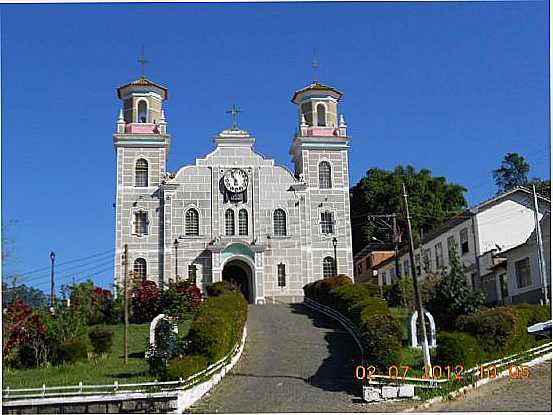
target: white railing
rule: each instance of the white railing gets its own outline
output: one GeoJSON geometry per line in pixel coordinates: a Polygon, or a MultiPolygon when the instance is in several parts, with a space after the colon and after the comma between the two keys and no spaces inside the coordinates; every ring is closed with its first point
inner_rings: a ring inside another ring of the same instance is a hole
{"type": "MultiPolygon", "coordinates": [[[[514,354],[478,365],[463,372],[464,376],[469,375],[473,377],[478,370],[484,371],[490,367],[494,367],[497,374],[516,362],[520,362],[521,358],[528,357],[533,358],[524,360],[531,360],[535,358],[552,352],[552,342],[547,343],[519,353],[514,354]]],[[[434,388],[439,387],[451,381],[451,379],[429,379],[423,378],[382,375],[371,375],[369,380],[367,380],[367,384],[372,385],[404,385],[409,384],[421,388],[434,388]]],[[[358,328],[346,317],[339,312],[329,307],[319,303],[307,297],[304,297],[304,304],[308,307],[327,315],[341,323],[344,327],[352,336],[358,345],[362,353],[364,354],[361,338],[358,328]]]]}
{"type": "Polygon", "coordinates": [[[7,387],[1,391],[3,400],[9,400],[33,398],[43,398],[62,397],[107,394],[130,393],[164,392],[189,389],[205,378],[210,376],[225,366],[225,364],[233,358],[238,351],[244,339],[246,333],[244,329],[241,341],[236,344],[232,351],[218,361],[210,365],[205,369],[185,379],[181,379],[174,381],[159,381],[136,383],[121,384],[116,381],[112,384],[86,385],[81,382],[77,385],[67,386],[48,386],[44,385],[40,388],[23,388],[11,389],[7,387]]]}

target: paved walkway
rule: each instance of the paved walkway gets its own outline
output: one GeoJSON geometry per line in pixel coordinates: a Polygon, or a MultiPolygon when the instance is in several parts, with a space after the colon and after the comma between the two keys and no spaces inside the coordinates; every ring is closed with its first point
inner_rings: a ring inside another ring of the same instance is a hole
{"type": "Polygon", "coordinates": [[[399,411],[413,404],[410,402],[399,402],[375,405],[364,403],[360,397],[361,385],[354,379],[354,369],[359,363],[358,351],[351,337],[335,322],[298,304],[290,305],[269,305],[250,305],[248,319],[248,337],[242,357],[233,370],[202,400],[186,412],[220,413],[309,412],[368,412],[399,411]]]}
{"type": "Polygon", "coordinates": [[[526,380],[511,380],[507,377],[480,387],[464,396],[453,401],[438,403],[424,410],[424,412],[474,412],[503,411],[507,412],[518,411],[532,412],[539,411],[552,411],[551,389],[551,359],[547,362],[529,368],[530,377],[526,380]]]}

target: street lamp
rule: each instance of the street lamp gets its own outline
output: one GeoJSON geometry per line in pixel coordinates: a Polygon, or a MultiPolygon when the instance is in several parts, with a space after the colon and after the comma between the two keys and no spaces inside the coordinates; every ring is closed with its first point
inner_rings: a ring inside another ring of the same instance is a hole
{"type": "Polygon", "coordinates": [[[54,268],[55,258],[55,254],[53,251],[50,253],[51,265],[51,287],[50,302],[50,306],[53,311],[53,309],[55,301],[54,280],[54,268]]]}
{"type": "Polygon", "coordinates": [[[177,238],[176,237],[174,241],[175,255],[175,276],[177,282],[178,280],[178,247],[179,243],[177,238]]]}
{"type": "Polygon", "coordinates": [[[337,276],[337,238],[335,237],[333,237],[332,242],[334,249],[334,276],[337,276]]]}

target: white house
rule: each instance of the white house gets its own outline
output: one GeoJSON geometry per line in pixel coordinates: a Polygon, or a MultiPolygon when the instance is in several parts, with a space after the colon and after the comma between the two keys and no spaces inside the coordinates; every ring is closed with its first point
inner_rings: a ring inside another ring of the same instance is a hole
{"type": "MultiPolygon", "coordinates": [[[[423,278],[430,273],[438,273],[450,265],[450,252],[456,252],[464,267],[469,282],[473,288],[481,288],[483,284],[482,277],[487,270],[482,269],[480,256],[493,250],[505,252],[526,242],[534,230],[533,193],[524,187],[517,187],[467,209],[425,235],[420,245],[415,248],[415,264],[419,274],[423,278]]],[[[395,261],[393,257],[380,263],[375,269],[378,273],[379,284],[391,284],[396,278],[395,261]]],[[[400,251],[400,271],[403,276],[410,276],[409,252],[405,246],[400,251]]],[[[550,210],[550,200],[539,196],[538,201],[539,220],[550,210]]]]}

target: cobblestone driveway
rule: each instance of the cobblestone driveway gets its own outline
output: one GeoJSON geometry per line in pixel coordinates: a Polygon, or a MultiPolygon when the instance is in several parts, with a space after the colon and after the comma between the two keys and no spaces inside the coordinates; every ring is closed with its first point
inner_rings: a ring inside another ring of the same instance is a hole
{"type": "Polygon", "coordinates": [[[502,378],[496,382],[484,385],[468,394],[453,401],[445,402],[434,405],[424,410],[426,412],[441,411],[469,412],[506,411],[524,411],[528,412],[552,410],[551,390],[551,359],[547,362],[530,368],[530,377],[526,380],[509,380],[509,378],[502,378]]]}
{"type": "Polygon", "coordinates": [[[364,404],[360,398],[360,385],[354,380],[354,368],[359,362],[358,351],[349,334],[333,321],[310,310],[300,304],[284,305],[250,305],[248,319],[248,337],[242,357],[233,370],[213,389],[209,395],[189,410],[189,412],[214,413],[230,413],[247,412],[252,413],[275,412],[336,412],[399,411],[412,404],[412,402],[400,402],[376,405],[364,404]]]}

